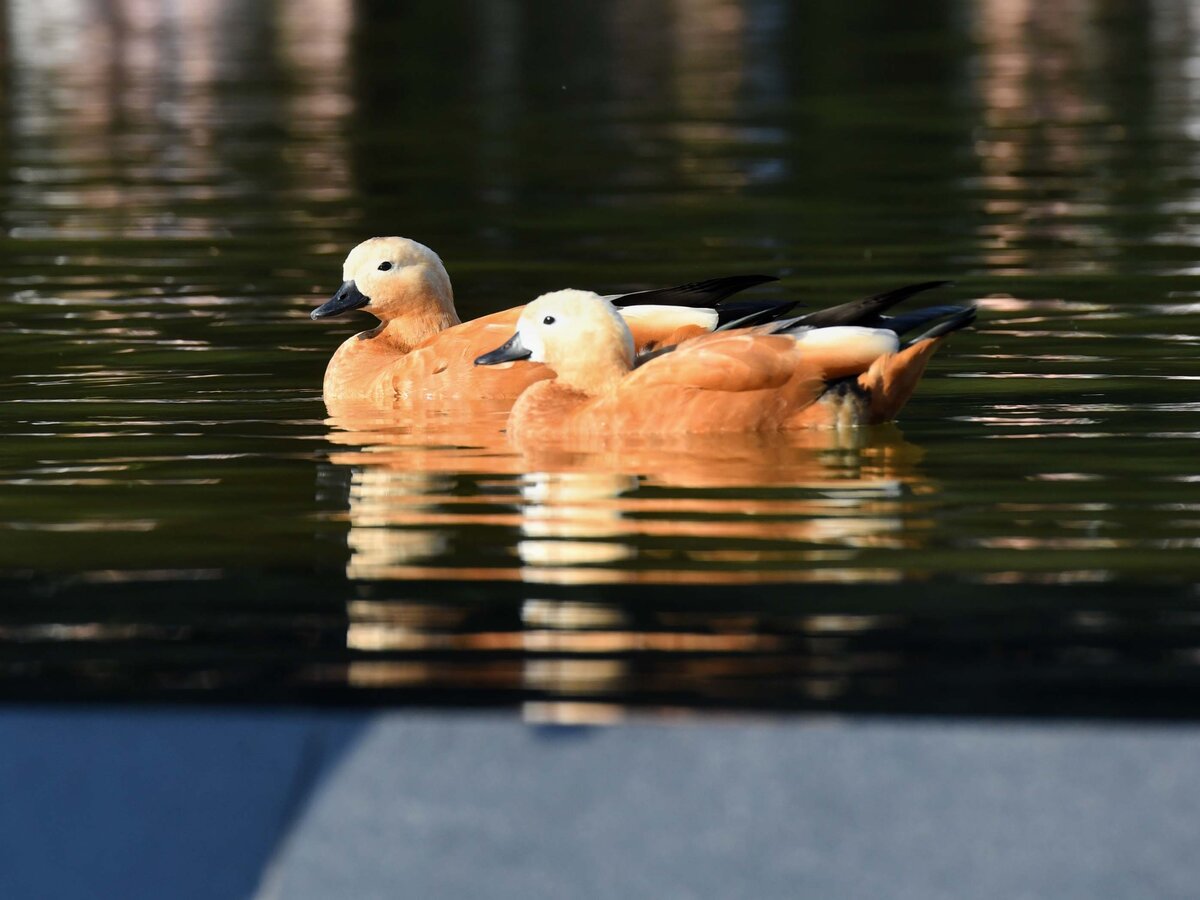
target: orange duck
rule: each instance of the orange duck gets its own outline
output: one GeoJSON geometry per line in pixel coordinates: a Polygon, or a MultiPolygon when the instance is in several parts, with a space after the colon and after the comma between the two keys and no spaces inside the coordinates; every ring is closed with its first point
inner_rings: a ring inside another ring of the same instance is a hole
{"type": "MultiPolygon", "coordinates": [[[[331,299],[310,313],[316,320],[359,309],[377,316],[381,324],[344,341],[327,365],[323,386],[325,400],[420,401],[460,401],[468,404],[508,406],[528,385],[553,375],[542,365],[526,365],[489,373],[475,368],[471,361],[512,332],[523,307],[517,307],[462,323],[456,313],[450,280],[440,258],[426,246],[402,237],[375,237],[358,244],[345,259],[342,285],[331,299]]],[[[770,318],[795,304],[774,302],[721,303],[728,297],[748,287],[777,279],[767,276],[748,274],[605,298],[621,309],[639,353],[714,330],[732,317],[749,315],[770,318]]]]}
{"type": "Polygon", "coordinates": [[[507,428],[516,438],[537,440],[608,433],[640,434],[768,431],[875,424],[891,420],[911,396],[931,356],[947,335],[973,322],[974,307],[938,306],[893,317],[882,315],[887,308],[919,290],[945,283],[934,281],[785,321],[701,335],[638,360],[630,331],[611,304],[597,294],[573,289],[546,294],[526,306],[519,318],[516,333],[506,343],[475,361],[482,366],[524,359],[547,364],[557,376],[527,388],[513,406],[507,428]],[[901,343],[901,334],[941,319],[917,338],[901,343]]]}

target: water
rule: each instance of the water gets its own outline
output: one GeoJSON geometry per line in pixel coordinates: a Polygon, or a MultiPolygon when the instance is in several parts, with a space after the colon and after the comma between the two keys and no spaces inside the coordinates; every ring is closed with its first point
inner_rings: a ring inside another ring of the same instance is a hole
{"type": "Polygon", "coordinates": [[[1193,716],[1200,659],[1200,365],[1200,281],[1200,20],[1186,3],[940,3],[917,10],[876,1],[838,10],[764,0],[527,4],[452,2],[430,9],[333,2],[102,5],[8,2],[0,90],[3,252],[0,256],[0,408],[5,452],[0,460],[0,697],[519,705],[533,719],[608,721],[630,707],[1193,716]],[[944,347],[899,424],[839,437],[820,435],[514,449],[493,422],[434,415],[419,424],[372,408],[325,409],[319,386],[328,355],[366,319],[313,323],[306,315],[338,286],[343,255],[363,237],[396,232],[428,243],[445,259],[465,318],[568,285],[614,291],[754,270],[784,277],[757,295],[801,298],[814,307],[923,279],[955,278],[937,302],[977,302],[980,323],[944,347]]]}

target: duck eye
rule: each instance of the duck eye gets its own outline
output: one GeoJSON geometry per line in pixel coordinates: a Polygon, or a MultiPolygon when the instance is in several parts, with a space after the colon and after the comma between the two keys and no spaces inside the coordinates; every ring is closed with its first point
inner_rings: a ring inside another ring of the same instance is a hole
{"type": "Polygon", "coordinates": [[[378,271],[387,271],[393,268],[393,264],[389,261],[383,261],[378,266],[378,271]]]}
{"type": "Polygon", "coordinates": [[[555,323],[555,317],[547,315],[543,320],[543,325],[551,325],[555,323]]]}

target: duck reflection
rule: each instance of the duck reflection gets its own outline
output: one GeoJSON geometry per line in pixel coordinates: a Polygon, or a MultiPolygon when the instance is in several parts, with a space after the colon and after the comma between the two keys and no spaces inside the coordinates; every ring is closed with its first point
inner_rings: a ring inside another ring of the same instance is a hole
{"type": "Polygon", "coordinates": [[[814,698],[830,698],[848,686],[850,674],[888,665],[878,656],[848,649],[846,639],[887,624],[893,617],[881,615],[831,616],[778,608],[779,591],[738,592],[738,585],[899,581],[906,573],[892,558],[924,541],[926,498],[937,488],[919,474],[920,452],[893,427],[784,434],[625,439],[606,435],[588,443],[512,444],[502,430],[503,411],[468,422],[453,417],[341,402],[329,405],[331,463],[348,467],[348,578],[374,586],[372,597],[350,604],[347,644],[357,658],[348,666],[348,682],[361,687],[483,688],[535,697],[526,713],[535,720],[606,721],[621,713],[611,700],[630,691],[667,696],[685,690],[732,691],[745,675],[785,677],[814,698]],[[419,597],[423,584],[447,581],[492,584],[485,601],[445,603],[419,597]],[[667,585],[734,587],[716,607],[691,602],[692,593],[664,592],[667,585]],[[625,585],[639,594],[629,601],[604,585],[625,585]]]}
{"type": "Polygon", "coordinates": [[[569,470],[531,473],[522,478],[522,538],[517,545],[517,555],[525,566],[536,568],[608,565],[635,559],[638,550],[631,542],[620,539],[628,534],[630,526],[619,503],[614,501],[637,490],[639,481],[636,475],[618,471],[569,470]]]}
{"type": "Polygon", "coordinates": [[[438,413],[417,419],[373,406],[342,402],[330,405],[330,441],[345,448],[331,455],[332,463],[352,468],[347,501],[349,525],[347,576],[372,580],[441,578],[549,583],[650,583],[887,580],[902,577],[900,568],[864,566],[856,558],[864,549],[898,550],[919,546],[925,534],[922,495],[932,489],[916,472],[921,452],[892,428],[642,438],[605,436],[583,443],[515,444],[502,433],[502,412],[467,423],[438,413]]]}

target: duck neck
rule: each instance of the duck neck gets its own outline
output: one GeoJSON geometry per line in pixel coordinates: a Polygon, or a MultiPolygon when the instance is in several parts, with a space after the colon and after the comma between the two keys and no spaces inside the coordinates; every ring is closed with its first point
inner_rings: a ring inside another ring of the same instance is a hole
{"type": "Polygon", "coordinates": [[[448,328],[461,323],[452,304],[444,304],[430,296],[429,302],[418,304],[397,317],[384,320],[377,328],[366,334],[370,339],[382,341],[402,353],[407,353],[433,336],[448,328]]]}

